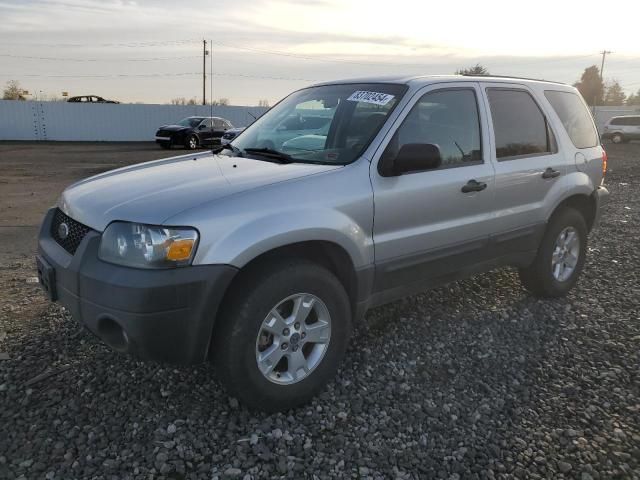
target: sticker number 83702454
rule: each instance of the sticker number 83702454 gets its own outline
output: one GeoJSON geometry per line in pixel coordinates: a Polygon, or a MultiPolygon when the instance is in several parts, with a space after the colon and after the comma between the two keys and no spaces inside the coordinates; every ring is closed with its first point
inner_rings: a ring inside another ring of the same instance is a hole
{"type": "Polygon", "coordinates": [[[366,91],[356,91],[350,95],[346,100],[352,101],[369,103],[379,105],[385,105],[391,101],[394,97],[394,95],[376,92],[366,91]]]}

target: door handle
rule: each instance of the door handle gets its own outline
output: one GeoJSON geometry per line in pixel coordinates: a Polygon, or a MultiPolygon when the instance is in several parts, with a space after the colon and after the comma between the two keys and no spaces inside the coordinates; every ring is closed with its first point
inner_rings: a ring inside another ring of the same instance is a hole
{"type": "Polygon", "coordinates": [[[548,179],[555,178],[561,175],[561,172],[550,167],[549,167],[543,172],[542,177],[544,179],[548,179]]]}
{"type": "Polygon", "coordinates": [[[483,190],[487,188],[487,184],[482,182],[479,182],[474,179],[468,181],[468,183],[464,185],[461,189],[462,193],[478,192],[483,190]]]}

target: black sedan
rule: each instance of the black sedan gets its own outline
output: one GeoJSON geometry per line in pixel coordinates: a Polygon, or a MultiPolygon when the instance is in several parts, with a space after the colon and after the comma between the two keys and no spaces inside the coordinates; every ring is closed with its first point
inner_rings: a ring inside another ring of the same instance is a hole
{"type": "Polygon", "coordinates": [[[156,133],[155,140],[161,147],[168,149],[175,145],[182,146],[187,149],[194,149],[204,146],[217,145],[221,143],[221,138],[225,132],[233,127],[231,123],[227,120],[219,117],[188,117],[172,125],[161,126],[156,133]]]}

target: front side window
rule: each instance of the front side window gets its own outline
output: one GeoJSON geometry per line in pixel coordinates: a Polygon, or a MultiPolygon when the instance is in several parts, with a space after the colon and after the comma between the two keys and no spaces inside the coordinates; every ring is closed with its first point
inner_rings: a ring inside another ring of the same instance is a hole
{"type": "Polygon", "coordinates": [[[402,97],[407,89],[405,85],[379,83],[381,84],[338,84],[312,87],[295,92],[273,107],[250,126],[232,144],[241,154],[247,149],[267,149],[287,154],[293,161],[316,163],[345,164],[355,161],[371,142],[402,97]]]}
{"type": "Polygon", "coordinates": [[[395,158],[402,147],[407,144],[431,144],[437,146],[440,152],[441,164],[433,169],[440,169],[482,163],[481,132],[477,102],[474,90],[470,89],[451,89],[430,92],[423,95],[413,107],[392,138],[383,156],[383,162],[395,158]]]}
{"type": "Polygon", "coordinates": [[[572,142],[576,148],[588,148],[598,145],[598,135],[587,107],[581,98],[576,94],[571,92],[546,90],[545,96],[560,119],[564,127],[572,142]]]}
{"type": "Polygon", "coordinates": [[[542,155],[555,151],[554,142],[545,117],[531,95],[526,91],[517,89],[499,88],[488,88],[487,90],[494,130],[496,153],[497,160],[506,160],[524,156],[542,155]]]}

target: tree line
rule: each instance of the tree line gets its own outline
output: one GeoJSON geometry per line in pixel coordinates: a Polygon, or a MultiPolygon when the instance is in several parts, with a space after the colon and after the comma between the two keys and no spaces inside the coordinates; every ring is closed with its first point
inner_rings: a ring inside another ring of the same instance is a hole
{"type": "MultiPolygon", "coordinates": [[[[613,79],[605,83],[601,77],[600,70],[596,65],[592,65],[584,70],[579,81],[576,82],[572,85],[577,88],[590,106],[640,106],[640,90],[627,96],[617,80],[613,79]]],[[[456,70],[455,74],[464,75],[490,75],[488,69],[480,64],[476,64],[475,66],[456,70]]]]}
{"type": "MultiPolygon", "coordinates": [[[[617,80],[613,79],[605,83],[601,77],[600,70],[595,64],[586,68],[582,74],[580,80],[574,83],[576,87],[590,106],[640,106],[640,90],[627,96],[617,80]]],[[[17,80],[9,80],[4,88],[3,95],[3,100],[26,100],[25,93],[17,80]]],[[[488,69],[479,63],[474,66],[456,70],[454,74],[465,75],[490,75],[488,69]]],[[[179,97],[171,100],[169,104],[178,105],[195,105],[199,104],[195,97],[189,99],[179,97]]],[[[213,106],[223,106],[231,104],[228,98],[220,98],[213,101],[213,106]]],[[[262,98],[259,102],[259,106],[269,107],[269,101],[262,98]]],[[[61,100],[55,97],[48,100],[61,100]]]]}

